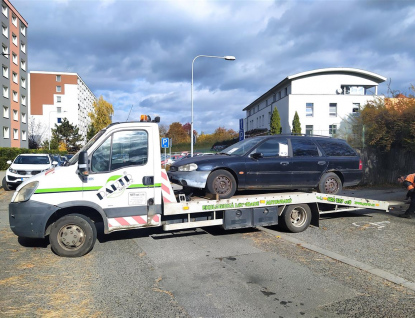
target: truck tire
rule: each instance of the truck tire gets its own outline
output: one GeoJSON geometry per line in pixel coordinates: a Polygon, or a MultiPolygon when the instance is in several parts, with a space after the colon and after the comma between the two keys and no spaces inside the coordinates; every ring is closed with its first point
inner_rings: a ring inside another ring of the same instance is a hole
{"type": "Polygon", "coordinates": [[[58,219],[53,225],[49,237],[50,244],[52,249],[57,255],[65,257],[79,257],[88,253],[93,247],[96,241],[97,233],[94,223],[86,216],[79,214],[70,214],[58,219]]]}
{"type": "Polygon", "coordinates": [[[2,186],[5,191],[10,191],[11,189],[7,182],[6,177],[4,177],[2,181],[2,186]]]}
{"type": "Polygon", "coordinates": [[[301,232],[308,228],[310,224],[312,215],[310,208],[307,204],[297,204],[293,205],[287,206],[280,219],[280,223],[284,228],[290,232],[295,233],[301,232]]]}
{"type": "Polygon", "coordinates": [[[215,195],[218,194],[220,199],[224,199],[232,197],[235,193],[237,188],[235,179],[231,173],[225,170],[217,170],[210,173],[209,177],[208,177],[206,186],[208,192],[215,195]]]}
{"type": "Polygon", "coordinates": [[[318,191],[321,193],[325,193],[334,195],[342,191],[342,184],[341,180],[338,175],[332,172],[324,174],[320,180],[318,187],[318,191]]]}

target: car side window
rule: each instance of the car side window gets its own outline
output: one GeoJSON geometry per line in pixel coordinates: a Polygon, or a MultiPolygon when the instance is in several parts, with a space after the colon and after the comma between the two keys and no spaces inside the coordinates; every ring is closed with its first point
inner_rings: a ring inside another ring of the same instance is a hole
{"type": "Polygon", "coordinates": [[[319,155],[318,149],[317,147],[312,140],[306,139],[291,139],[291,141],[293,152],[293,156],[296,157],[305,156],[314,157],[318,157],[319,155]]]}
{"type": "Polygon", "coordinates": [[[271,138],[273,139],[269,139],[257,147],[253,152],[254,153],[262,153],[264,158],[265,157],[287,157],[288,155],[288,143],[287,139],[279,138],[271,138]]]}
{"type": "Polygon", "coordinates": [[[356,156],[355,152],[349,145],[344,142],[336,140],[319,140],[318,143],[323,150],[326,155],[329,156],[356,156]]]}

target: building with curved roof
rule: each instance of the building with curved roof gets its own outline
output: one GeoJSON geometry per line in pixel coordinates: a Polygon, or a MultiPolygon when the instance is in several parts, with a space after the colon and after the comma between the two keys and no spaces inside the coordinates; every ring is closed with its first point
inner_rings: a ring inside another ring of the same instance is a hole
{"type": "Polygon", "coordinates": [[[271,113],[277,108],[281,119],[282,133],[291,133],[293,119],[296,111],[299,115],[302,133],[329,136],[336,135],[340,127],[351,116],[358,113],[361,106],[378,97],[385,98],[378,95],[378,85],[387,80],[383,76],[364,70],[352,68],[324,68],[300,73],[288,76],[243,109],[247,113],[244,122],[244,130],[246,134],[259,133],[265,133],[270,127],[271,113]]]}

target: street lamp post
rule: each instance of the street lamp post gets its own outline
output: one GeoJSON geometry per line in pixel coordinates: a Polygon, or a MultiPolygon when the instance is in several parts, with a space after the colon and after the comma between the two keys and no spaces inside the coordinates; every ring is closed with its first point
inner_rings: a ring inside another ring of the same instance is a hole
{"type": "Polygon", "coordinates": [[[193,143],[194,139],[193,132],[193,87],[194,69],[194,63],[196,59],[200,57],[215,58],[223,59],[232,61],[236,59],[234,56],[215,56],[203,55],[199,55],[195,57],[192,62],[192,68],[191,87],[191,157],[193,157],[193,143]]]}
{"type": "MultiPolygon", "coordinates": [[[[50,111],[49,114],[49,123],[48,121],[49,125],[49,150],[50,150],[51,134],[50,119],[50,114],[53,113],[62,113],[62,112],[54,111],[50,111]]],[[[63,111],[63,114],[64,113],[68,112],[67,111],[63,111]]]]}

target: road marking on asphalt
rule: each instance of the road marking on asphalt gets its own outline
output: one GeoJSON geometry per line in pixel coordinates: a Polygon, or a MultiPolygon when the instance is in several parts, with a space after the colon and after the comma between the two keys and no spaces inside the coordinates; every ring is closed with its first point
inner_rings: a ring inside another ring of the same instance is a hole
{"type": "Polygon", "coordinates": [[[389,221],[373,222],[362,221],[360,222],[354,222],[351,224],[357,227],[370,228],[375,228],[379,230],[384,229],[386,225],[384,224],[390,224],[390,222],[389,221]]]}
{"type": "Polygon", "coordinates": [[[321,254],[349,265],[370,273],[388,281],[415,291],[415,283],[413,282],[375,267],[355,260],[347,257],[325,249],[319,247],[305,242],[282,233],[262,227],[258,227],[258,229],[268,234],[279,237],[285,240],[290,242],[321,254]]]}

